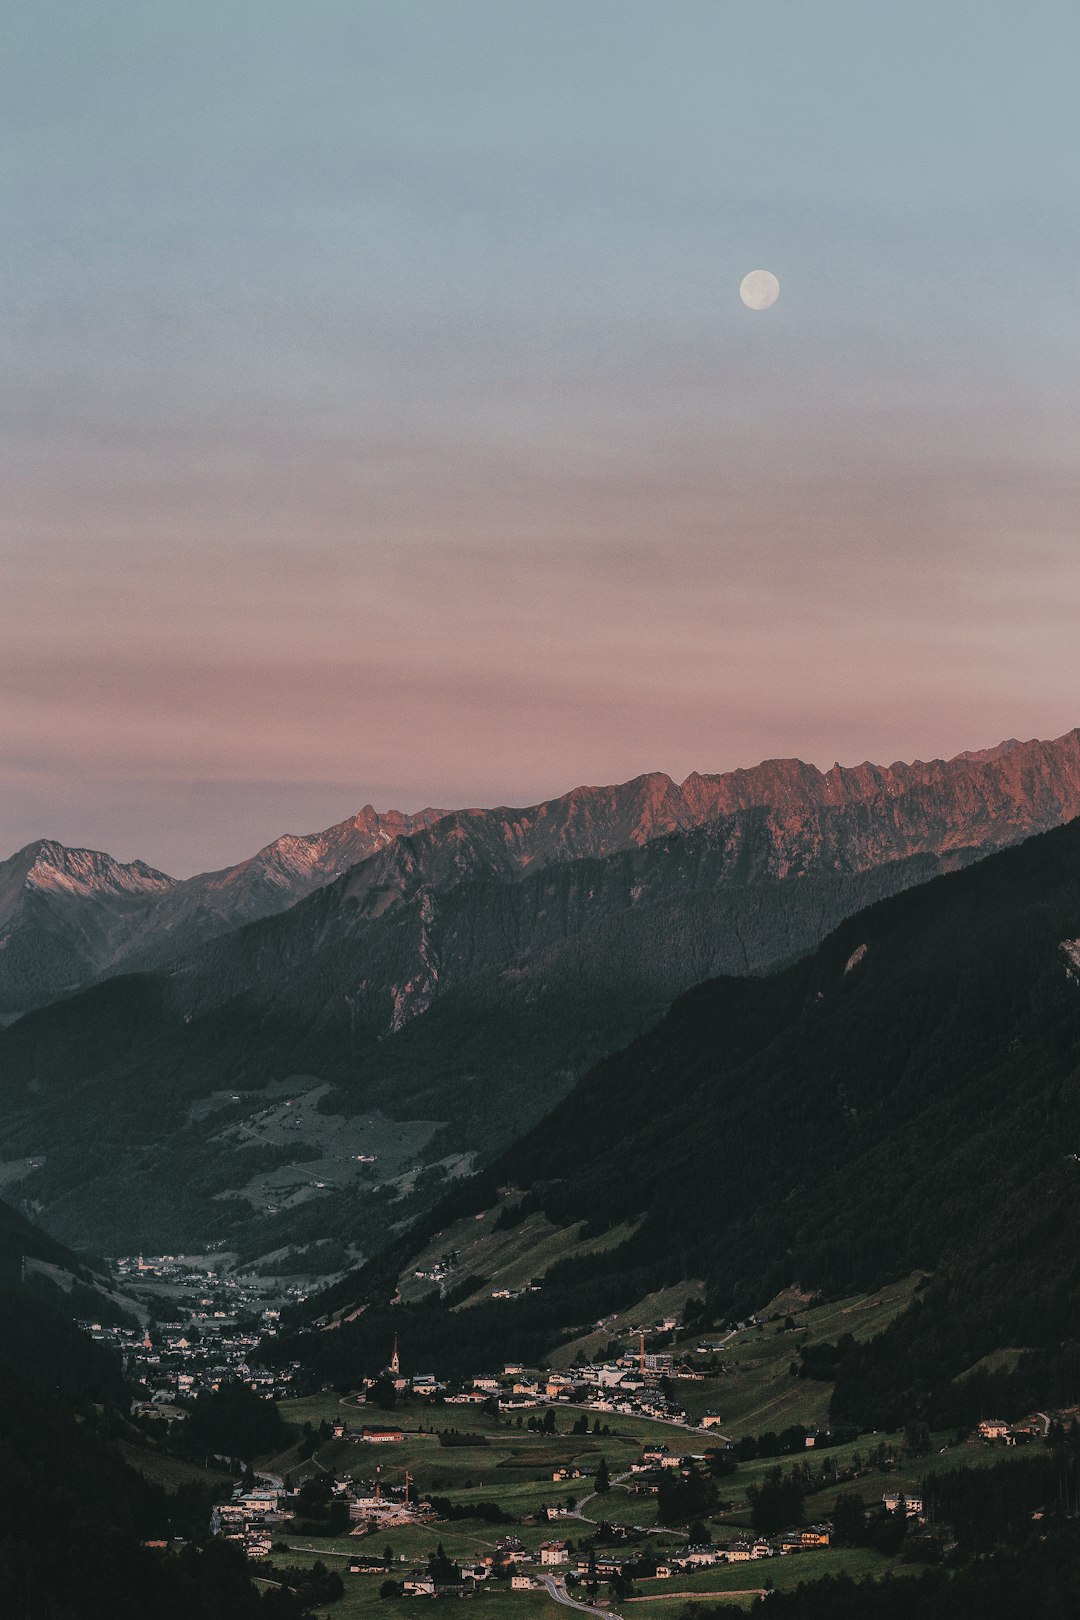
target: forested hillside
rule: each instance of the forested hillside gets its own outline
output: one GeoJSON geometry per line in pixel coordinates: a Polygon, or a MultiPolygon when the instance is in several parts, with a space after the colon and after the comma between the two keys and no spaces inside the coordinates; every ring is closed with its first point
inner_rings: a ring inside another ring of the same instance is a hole
{"type": "MultiPolygon", "coordinates": [[[[29,1013],[0,1036],[5,1102],[0,1157],[19,1164],[11,1195],[65,1239],[120,1252],[222,1241],[253,1259],[290,1246],[301,1268],[319,1273],[321,1251],[358,1260],[462,1171],[487,1162],[545,1114],[594,1063],[658,1022],[674,997],[714,975],[768,972],[808,951],[851,912],[1072,815],[1080,804],[1080,731],[1051,742],[1010,743],[952,760],[821,770],[792,759],[677,784],[656,773],[613,787],[580,789],[533,807],[379,816],[369,810],[321,835],[278,841],[241,866],[181,884],[143,868],[46,843],[5,864],[0,929],[6,961],[82,939],[100,970],[114,975],[122,962],[146,968],[29,1013]],[[287,1132],[265,1126],[273,1087],[297,1101],[287,1132]]],[[[50,984],[70,968],[58,956],[50,984]]]]}
{"type": "MultiPolygon", "coordinates": [[[[463,1335],[535,1349],[662,1285],[703,1277],[708,1292],[702,1320],[745,1314],[787,1284],[829,1292],[866,1287],[920,1268],[930,1275],[913,1308],[868,1348],[840,1343],[823,1364],[796,1370],[836,1378],[835,1415],[871,1426],[923,1414],[939,1424],[962,1420],[988,1401],[1017,1409],[1080,1398],[1080,1148],[1080,823],[1073,823],[966,870],[890,899],[847,921],[811,957],[771,979],[719,979],[684,996],[657,1028],[594,1069],[552,1113],[480,1178],[445,1202],[417,1236],[495,1201],[498,1189],[513,1185],[527,1194],[518,1214],[537,1208],[559,1225],[583,1219],[593,1233],[634,1220],[634,1235],[612,1251],[550,1271],[539,1294],[459,1311],[451,1321],[434,1306],[408,1307],[425,1339],[441,1313],[450,1342],[463,1335]],[[1003,1345],[1031,1349],[1012,1373],[961,1375],[1003,1345]]],[[[340,1286],[319,1309],[361,1299],[384,1301],[417,1238],[398,1242],[381,1265],[340,1286]]],[[[377,1323],[371,1314],[309,1342],[309,1353],[329,1367],[377,1323]]]]}
{"type": "Polygon", "coordinates": [[[76,1273],[78,1261],[0,1202],[0,1605],[5,1615],[56,1620],[192,1620],[257,1620],[258,1616],[298,1620],[303,1606],[281,1591],[263,1599],[250,1581],[242,1554],[226,1543],[209,1541],[209,1502],[177,1499],[149,1483],[122,1460],[116,1445],[118,1434],[132,1435],[123,1418],[128,1399],[117,1358],[78,1331],[64,1313],[29,1292],[20,1282],[23,1255],[45,1258],[76,1273]],[[159,1549],[174,1536],[188,1544],[176,1555],[159,1549]]]}
{"type": "Polygon", "coordinates": [[[797,881],[761,875],[768,832],[760,818],[753,839],[748,824],[656,840],[632,852],[563,863],[515,880],[476,876],[438,889],[412,870],[407,841],[278,917],[251,924],[165,972],[113,979],[72,999],[28,1015],[0,1035],[7,1114],[0,1132],[0,1157],[38,1160],[16,1189],[61,1236],[119,1250],[164,1248],[222,1239],[253,1254],[330,1235],[368,1249],[382,1238],[391,1183],[407,1166],[385,1156],[361,1179],[346,1121],[376,1111],[391,1119],[427,1121],[418,1163],[434,1167],[454,1153],[488,1159],[544,1114],[596,1060],[656,1022],[685,987],[718,972],[757,972],[807,951],[842,918],[872,898],[927,879],[940,869],[936,857],[919,856],[862,872],[809,871],[797,881]],[[241,1154],[223,1129],[249,1121],[268,1085],[287,1082],[295,1093],[325,1086],[320,1113],[342,1119],[340,1160],[311,1175],[303,1167],[318,1155],[302,1128],[265,1147],[249,1131],[241,1154]],[[243,1198],[249,1177],[290,1162],[304,1202],[243,1198]]]}

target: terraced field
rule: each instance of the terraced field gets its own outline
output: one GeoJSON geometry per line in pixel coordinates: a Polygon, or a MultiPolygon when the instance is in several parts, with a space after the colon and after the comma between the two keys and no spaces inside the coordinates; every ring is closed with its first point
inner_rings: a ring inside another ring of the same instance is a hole
{"type": "MultiPolygon", "coordinates": [[[[358,1550],[383,1552],[388,1542],[401,1573],[422,1564],[439,1543],[455,1561],[472,1560],[491,1553],[500,1535],[511,1532],[533,1553],[553,1535],[578,1544],[596,1534],[601,1520],[646,1532],[645,1546],[660,1555],[685,1543],[687,1531],[658,1528],[656,1496],[628,1475],[630,1462],[648,1443],[699,1454],[722,1442],[722,1435],[621,1414],[587,1412],[588,1434],[569,1433],[582,1408],[556,1407],[557,1434],[529,1432],[525,1419],[494,1416],[475,1406],[405,1404],[386,1414],[329,1391],[281,1405],[283,1416],[297,1428],[343,1419],[358,1430],[366,1420],[402,1427],[405,1441],[380,1447],[342,1439],[325,1441],[303,1462],[295,1444],[260,1466],[296,1480],[321,1471],[401,1486],[408,1471],[415,1493],[448,1497],[458,1507],[495,1502],[518,1523],[506,1526],[469,1518],[357,1536],[312,1539],[289,1536],[291,1562],[341,1563],[358,1550]],[[614,1480],[609,1494],[594,1496],[591,1485],[602,1455],[614,1480]],[[476,1444],[443,1446],[433,1429],[453,1429],[476,1444]],[[571,1514],[548,1523],[541,1508],[574,1500],[571,1514]],[[551,1476],[563,1466],[580,1469],[584,1478],[556,1481],[551,1476]]],[[[848,1331],[863,1339],[879,1332],[909,1302],[920,1279],[913,1277],[874,1294],[811,1307],[796,1294],[779,1295],[762,1314],[770,1319],[735,1332],[719,1351],[699,1356],[694,1338],[679,1346],[679,1354],[710,1369],[701,1382],[678,1382],[679,1396],[695,1418],[710,1410],[724,1414],[723,1431],[736,1437],[797,1424],[825,1426],[831,1387],[791,1375],[798,1344],[831,1341],[848,1331]]],[[[761,1484],[774,1469],[799,1467],[805,1480],[805,1523],[830,1518],[839,1490],[854,1490],[869,1507],[889,1491],[915,1492],[933,1467],[989,1464],[1001,1455],[992,1447],[935,1435],[928,1456],[908,1458],[902,1435],[863,1434],[850,1444],[740,1462],[735,1473],[718,1480],[720,1503],[707,1531],[720,1543],[736,1539],[750,1526],[748,1488],[761,1484]],[[835,1474],[854,1471],[857,1475],[838,1485],[835,1474]]],[[[880,1573],[890,1561],[868,1549],[829,1548],[636,1584],[636,1597],[618,1604],[623,1620],[675,1620],[687,1605],[728,1600],[736,1613],[769,1583],[779,1589],[831,1572],[880,1573]]],[[[511,1591],[480,1590],[473,1600],[491,1620],[546,1620],[558,1606],[544,1593],[511,1591]]],[[[345,1574],[346,1597],[325,1612],[347,1620],[380,1606],[378,1578],[345,1574]]],[[[492,1255],[505,1238],[501,1264],[523,1263],[527,1222],[520,1227],[482,1237],[492,1255]]],[[[654,1295],[638,1318],[651,1320],[677,1303],[654,1295]]],[[[604,1322],[596,1334],[617,1338],[616,1324],[604,1322]]]]}

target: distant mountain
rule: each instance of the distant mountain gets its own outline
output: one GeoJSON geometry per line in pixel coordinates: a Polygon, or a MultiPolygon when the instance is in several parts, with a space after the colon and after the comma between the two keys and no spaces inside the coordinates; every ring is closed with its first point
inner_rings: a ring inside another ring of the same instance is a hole
{"type": "Polygon", "coordinates": [[[402,837],[419,831],[440,820],[446,812],[429,808],[411,815],[394,810],[380,814],[369,804],[354,816],[318,834],[282,836],[239,865],[176,882],[128,939],[109,966],[113,972],[155,965],[222,933],[254,920],[279,913],[402,837]]]}
{"type": "Polygon", "coordinates": [[[99,852],[67,848],[52,840],[38,840],[0,865],[0,1018],[9,1018],[67,995],[107,972],[122,970],[126,963],[151,964],[254,919],[281,911],[397,838],[428,825],[444,813],[429,809],[410,816],[394,811],[381,815],[368,805],[355,816],[319,834],[281,837],[239,865],[181,881],[138,862],[124,865],[99,852]]]}
{"type": "Polygon", "coordinates": [[[405,837],[429,833],[414,849],[416,865],[432,883],[475,876],[511,879],[542,867],[636,849],[654,839],[730,823],[731,818],[767,811],[765,845],[757,852],[762,872],[779,879],[811,870],[864,871],[887,861],[999,847],[1080,814],[1080,729],[1051,742],[1008,742],[951,760],[819,769],[797,760],[777,760],[719,775],[693,774],[680,784],[657,772],[618,786],[580,788],[531,808],[377,813],[371,806],[322,833],[279,838],[245,862],[216,872],[176,881],[137,862],[124,866],[107,856],[41,840],[0,865],[0,1019],[65,996],[105,974],[154,968],[238,926],[280,912],[405,837]],[[834,848],[817,846],[826,829],[849,813],[834,848]]]}
{"type": "Polygon", "coordinates": [[[681,784],[650,775],[617,788],[581,789],[533,809],[452,812],[410,832],[384,817],[360,830],[378,848],[331,883],[324,878],[351,845],[349,834],[290,865],[281,852],[218,888],[262,907],[273,871],[299,869],[314,891],[294,905],[227,932],[224,917],[242,906],[232,898],[217,911],[219,935],[169,956],[164,944],[207,931],[174,886],[158,898],[123,960],[154,965],[23,1018],[0,1038],[6,1099],[0,1154],[23,1165],[17,1196],[61,1235],[115,1248],[224,1239],[252,1254],[299,1244],[314,1266],[336,1265],[383,1242],[386,1226],[437,1195],[441,1181],[491,1157],[536,1120],[596,1061],[657,1021],[673,997],[715,973],[760,973],[807,952],[852,911],[1080,810],[1080,731],[1052,743],[1012,743],[950,762],[821,772],[792,760],[681,784]]]}
{"type": "Polygon", "coordinates": [[[138,861],[125,865],[100,852],[68,848],[52,840],[39,840],[0,864],[0,1018],[65,996],[93,978],[131,938],[158,903],[176,886],[174,880],[138,861]]]}
{"type": "Polygon", "coordinates": [[[939,1428],[1003,1410],[1006,1417],[1080,1398],[1080,820],[888,900],[849,919],[810,956],[779,975],[708,982],[681,998],[655,1029],[593,1069],[547,1117],[366,1269],[309,1305],[309,1316],[356,1318],[298,1343],[325,1377],[385,1339],[391,1320],[420,1364],[435,1352],[542,1355],[609,1313],[679,1284],[703,1297],[698,1319],[711,1324],[747,1314],[789,1284],[840,1296],[924,1269],[930,1276],[910,1310],[868,1347],[842,1341],[792,1372],[837,1379],[834,1416],[883,1429],[922,1416],[939,1428]],[[422,1250],[439,1253],[454,1223],[496,1207],[513,1226],[527,1219],[574,1235],[575,1256],[545,1273],[541,1293],[493,1303],[476,1274],[467,1290],[485,1302],[454,1311],[443,1304],[389,1305],[422,1250]],[[994,1372],[979,1364],[1006,1346],[1030,1351],[994,1372]]]}

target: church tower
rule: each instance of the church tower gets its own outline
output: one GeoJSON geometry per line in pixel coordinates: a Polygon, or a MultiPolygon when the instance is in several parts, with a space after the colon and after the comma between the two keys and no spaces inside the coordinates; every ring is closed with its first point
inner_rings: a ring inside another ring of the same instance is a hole
{"type": "Polygon", "coordinates": [[[389,1370],[395,1377],[399,1375],[400,1371],[400,1363],[398,1345],[396,1336],[395,1335],[393,1350],[389,1365],[389,1370]]]}

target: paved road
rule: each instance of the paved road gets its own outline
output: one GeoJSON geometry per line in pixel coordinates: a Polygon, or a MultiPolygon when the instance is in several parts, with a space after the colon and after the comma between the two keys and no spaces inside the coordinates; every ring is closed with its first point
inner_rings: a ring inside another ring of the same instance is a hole
{"type": "Polygon", "coordinates": [[[557,1603],[590,1615],[601,1617],[601,1620],[619,1620],[615,1610],[602,1609],[580,1601],[570,1596],[564,1581],[556,1577],[542,1575],[540,1578],[543,1586],[557,1603]]]}
{"type": "MultiPolygon", "coordinates": [[[[568,1511],[568,1516],[581,1519],[589,1523],[594,1523],[598,1522],[581,1511],[585,1505],[592,1501],[600,1494],[594,1490],[578,1500],[574,1509],[568,1511]]],[[[633,1475],[629,1470],[615,1476],[610,1476],[610,1484],[614,1486],[621,1485],[633,1475]]]]}
{"type": "Polygon", "coordinates": [[[1044,1438],[1048,1436],[1051,1420],[1049,1414],[1040,1411],[1036,1413],[1036,1416],[1042,1419],[1044,1423],[1044,1438]]]}

